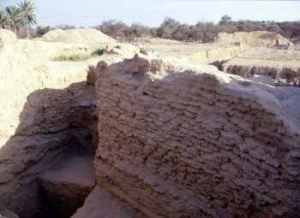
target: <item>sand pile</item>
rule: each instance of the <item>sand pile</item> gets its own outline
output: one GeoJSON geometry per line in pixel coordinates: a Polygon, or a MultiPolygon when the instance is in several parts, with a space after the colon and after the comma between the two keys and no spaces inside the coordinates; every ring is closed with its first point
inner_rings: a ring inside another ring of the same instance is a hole
{"type": "Polygon", "coordinates": [[[49,32],[42,37],[42,41],[53,42],[76,43],[83,44],[87,44],[85,43],[92,44],[112,43],[116,41],[115,40],[99,31],[95,29],[76,29],[64,30],[58,29],[49,32]]]}
{"type": "Polygon", "coordinates": [[[0,29],[0,47],[1,47],[5,44],[15,42],[17,39],[15,33],[12,33],[14,32],[8,30],[0,29]]]}
{"type": "Polygon", "coordinates": [[[285,47],[287,48],[293,46],[293,43],[279,34],[271,32],[263,31],[255,31],[253,32],[247,32],[225,33],[220,33],[217,38],[217,43],[222,44],[227,44],[225,45],[232,44],[247,45],[251,47],[285,47]]]}

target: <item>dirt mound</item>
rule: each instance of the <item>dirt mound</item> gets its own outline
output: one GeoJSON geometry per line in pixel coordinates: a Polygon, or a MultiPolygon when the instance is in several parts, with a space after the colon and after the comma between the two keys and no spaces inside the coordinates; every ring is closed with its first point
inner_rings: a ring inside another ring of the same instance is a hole
{"type": "Polygon", "coordinates": [[[278,47],[287,48],[293,46],[293,43],[279,34],[271,32],[263,31],[255,31],[253,32],[247,32],[225,33],[220,33],[217,38],[217,43],[222,44],[234,44],[247,45],[251,47],[278,47]]]}
{"type": "Polygon", "coordinates": [[[215,43],[208,43],[204,44],[192,42],[182,42],[173,40],[154,38],[142,38],[137,40],[134,44],[140,47],[144,50],[149,53],[155,54],[156,56],[164,59],[169,58],[175,58],[180,59],[181,62],[185,61],[185,62],[194,64],[198,65],[200,63],[204,64],[216,62],[217,61],[228,60],[239,55],[244,50],[244,46],[230,45],[222,45],[215,43]]]}
{"type": "Polygon", "coordinates": [[[105,43],[111,43],[115,41],[115,40],[99,31],[95,29],[76,29],[64,30],[59,29],[48,32],[46,35],[45,34],[42,38],[43,41],[52,42],[76,43],[82,44],[86,44],[86,43],[90,44],[105,43]]]}
{"type": "Polygon", "coordinates": [[[5,44],[15,42],[17,39],[16,34],[11,31],[3,29],[0,29],[0,47],[4,45],[5,44]]]}

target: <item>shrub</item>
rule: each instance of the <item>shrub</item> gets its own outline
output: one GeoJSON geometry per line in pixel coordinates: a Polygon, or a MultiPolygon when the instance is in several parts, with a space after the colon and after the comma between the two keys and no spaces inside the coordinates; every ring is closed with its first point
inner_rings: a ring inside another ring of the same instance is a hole
{"type": "MultiPolygon", "coordinates": [[[[119,40],[131,41],[140,37],[157,37],[177,40],[182,41],[191,41],[210,42],[214,41],[219,32],[224,32],[233,33],[239,31],[270,31],[278,33],[289,38],[296,38],[300,36],[300,22],[283,22],[279,23],[270,21],[255,21],[245,20],[233,21],[230,16],[224,15],[218,23],[206,22],[199,22],[194,25],[188,25],[171,18],[166,18],[159,27],[149,27],[139,24],[128,25],[124,22],[113,20],[106,21],[95,27],[95,28],[112,37],[119,40]]],[[[73,26],[60,26],[65,29],[74,28],[73,26]]],[[[47,27],[46,29],[41,29],[37,32],[42,32],[47,31],[47,27]]]]}
{"type": "Polygon", "coordinates": [[[105,53],[105,49],[99,49],[101,48],[97,49],[94,51],[93,51],[91,55],[94,56],[101,56],[105,53]]]}
{"type": "Polygon", "coordinates": [[[53,61],[83,61],[96,56],[101,56],[105,53],[105,49],[102,49],[101,48],[94,50],[92,53],[88,54],[80,53],[82,54],[62,54],[58,56],[53,58],[53,61]]]}
{"type": "Polygon", "coordinates": [[[34,36],[35,37],[40,37],[44,35],[50,31],[52,29],[48,26],[44,26],[46,27],[40,26],[39,25],[36,29],[34,36]]]}
{"type": "Polygon", "coordinates": [[[53,61],[83,61],[88,59],[92,56],[88,55],[79,54],[75,54],[67,55],[63,54],[58,56],[54,58],[53,57],[53,61]]]}

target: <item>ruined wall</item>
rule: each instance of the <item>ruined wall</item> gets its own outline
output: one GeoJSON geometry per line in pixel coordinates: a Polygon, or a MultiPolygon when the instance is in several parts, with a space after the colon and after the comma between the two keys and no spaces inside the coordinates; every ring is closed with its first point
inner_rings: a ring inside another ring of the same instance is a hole
{"type": "Polygon", "coordinates": [[[267,82],[268,83],[273,84],[277,84],[293,86],[300,86],[300,68],[296,68],[280,66],[266,66],[260,65],[262,66],[256,65],[242,65],[231,63],[226,63],[224,67],[224,72],[232,74],[235,74],[243,77],[246,78],[252,79],[258,76],[264,77],[267,82]]]}
{"type": "Polygon", "coordinates": [[[97,180],[98,184],[124,199],[151,217],[295,217],[299,209],[299,172],[300,140],[299,131],[291,120],[284,117],[280,111],[280,104],[271,93],[264,91],[256,85],[233,75],[229,75],[208,67],[193,67],[164,65],[161,61],[150,61],[138,57],[108,67],[103,64],[97,65],[98,77],[96,86],[99,142],[95,161],[97,180]]]}
{"type": "Polygon", "coordinates": [[[276,83],[284,85],[293,85],[300,86],[300,55],[299,51],[295,50],[281,50],[277,49],[257,48],[254,49],[249,49],[240,54],[239,56],[227,61],[222,64],[221,70],[225,71],[225,72],[238,75],[244,77],[253,79],[253,77],[258,76],[269,78],[270,83],[276,83]]]}

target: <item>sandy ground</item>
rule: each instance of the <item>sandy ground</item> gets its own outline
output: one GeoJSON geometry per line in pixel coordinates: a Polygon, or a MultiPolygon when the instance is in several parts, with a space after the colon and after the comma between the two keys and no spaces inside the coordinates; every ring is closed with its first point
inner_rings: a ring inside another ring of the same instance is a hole
{"type": "Polygon", "coordinates": [[[178,41],[162,39],[139,39],[135,44],[150,52],[155,53],[163,57],[175,57],[194,64],[205,63],[212,63],[216,61],[220,61],[229,60],[234,64],[266,66],[283,66],[296,68],[300,68],[300,50],[295,49],[300,46],[299,44],[291,49],[279,49],[263,47],[252,47],[245,45],[237,45],[221,43],[208,43],[204,44],[196,43],[183,43],[178,41]]]}

